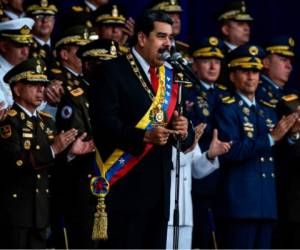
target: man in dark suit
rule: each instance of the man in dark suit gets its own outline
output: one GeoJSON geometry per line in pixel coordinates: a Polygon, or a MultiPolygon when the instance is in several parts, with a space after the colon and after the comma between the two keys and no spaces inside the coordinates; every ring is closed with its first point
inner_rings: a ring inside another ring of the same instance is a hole
{"type": "MultiPolygon", "coordinates": [[[[108,248],[165,248],[167,223],[169,215],[170,174],[171,166],[172,142],[176,136],[181,141],[183,150],[193,144],[194,134],[186,118],[174,111],[176,100],[177,85],[173,83],[173,70],[165,65],[160,55],[166,50],[170,50],[172,37],[172,21],[168,15],[159,11],[148,11],[141,18],[137,24],[134,45],[130,53],[101,65],[102,71],[99,80],[91,85],[90,106],[91,120],[96,146],[99,152],[99,165],[106,168],[106,174],[101,174],[105,182],[91,182],[103,192],[108,181],[109,191],[106,197],[108,220],[108,248]],[[100,164],[100,157],[105,164],[100,164]]],[[[97,188],[92,191],[97,194],[97,188]]]]}
{"type": "Polygon", "coordinates": [[[34,59],[29,59],[16,66],[6,74],[4,80],[9,84],[12,89],[14,98],[14,103],[5,120],[0,123],[0,139],[1,159],[4,167],[1,175],[0,188],[0,208],[1,232],[0,248],[45,248],[48,235],[49,223],[49,168],[53,165],[55,157],[74,141],[77,133],[75,129],[60,134],[56,136],[55,127],[50,115],[36,110],[43,100],[45,85],[49,82],[45,73],[45,66],[44,62],[34,59]]]}

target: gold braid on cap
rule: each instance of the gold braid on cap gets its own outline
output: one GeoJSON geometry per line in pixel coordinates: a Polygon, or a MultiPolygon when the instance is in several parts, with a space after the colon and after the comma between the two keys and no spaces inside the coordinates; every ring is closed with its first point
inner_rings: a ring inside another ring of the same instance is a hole
{"type": "Polygon", "coordinates": [[[8,83],[11,84],[11,83],[20,81],[25,79],[29,81],[42,82],[48,82],[48,80],[47,75],[43,74],[36,74],[36,72],[32,71],[25,71],[27,72],[23,72],[12,77],[8,80],[8,83]]]}
{"type": "Polygon", "coordinates": [[[213,51],[211,47],[207,47],[199,49],[195,51],[194,50],[193,57],[197,58],[198,57],[211,57],[215,56],[222,59],[223,57],[224,59],[224,56],[222,52],[219,48],[215,48],[213,51]]]}
{"type": "Polygon", "coordinates": [[[293,51],[291,51],[289,46],[283,46],[280,45],[276,46],[271,46],[266,48],[266,52],[267,51],[271,53],[275,53],[275,54],[277,53],[288,56],[293,56],[295,55],[293,51]]]}
{"type": "Polygon", "coordinates": [[[66,37],[60,40],[55,44],[55,48],[56,48],[61,45],[66,44],[75,43],[79,45],[85,45],[90,42],[89,40],[84,38],[80,35],[74,35],[76,36],[72,36],[66,37]]]}
{"type": "Polygon", "coordinates": [[[94,49],[87,51],[81,55],[84,57],[90,56],[93,57],[100,57],[104,60],[108,60],[114,58],[118,57],[117,56],[117,54],[114,55],[110,54],[108,50],[104,49],[94,49]]]}
{"type": "Polygon", "coordinates": [[[256,57],[255,58],[255,62],[253,62],[253,57],[245,57],[243,58],[238,58],[234,60],[231,61],[228,65],[229,68],[238,67],[249,69],[250,69],[254,67],[260,70],[263,68],[262,60],[260,58],[256,57]]]}
{"type": "Polygon", "coordinates": [[[32,5],[27,8],[26,12],[31,12],[35,14],[39,14],[40,12],[40,14],[44,13],[53,14],[57,13],[58,11],[57,7],[55,5],[51,5],[44,7],[42,7],[38,5],[32,5]]]}

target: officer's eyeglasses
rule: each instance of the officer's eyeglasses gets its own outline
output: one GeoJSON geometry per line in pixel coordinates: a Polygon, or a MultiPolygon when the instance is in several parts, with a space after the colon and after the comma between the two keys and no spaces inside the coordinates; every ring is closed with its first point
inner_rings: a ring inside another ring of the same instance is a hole
{"type": "Polygon", "coordinates": [[[37,15],[36,17],[35,15],[35,20],[40,21],[52,21],[56,18],[55,17],[54,15],[37,15]]]}

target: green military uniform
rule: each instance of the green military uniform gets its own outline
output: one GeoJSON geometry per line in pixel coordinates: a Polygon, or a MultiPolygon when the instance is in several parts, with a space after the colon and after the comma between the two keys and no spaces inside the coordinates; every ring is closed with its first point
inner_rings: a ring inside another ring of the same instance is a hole
{"type": "MultiPolygon", "coordinates": [[[[37,112],[31,113],[24,107],[17,103],[14,103],[5,120],[0,123],[0,141],[1,159],[3,166],[0,183],[0,204],[1,235],[0,248],[46,248],[47,230],[49,223],[49,167],[53,165],[55,156],[50,146],[54,140],[55,130],[54,123],[51,117],[47,113],[37,112]]],[[[44,73],[44,64],[36,59],[29,59],[15,67],[6,74],[4,80],[11,85],[17,82],[28,83],[32,84],[39,83],[48,83],[47,77],[44,73]]]]}
{"type": "MultiPolygon", "coordinates": [[[[53,17],[57,14],[58,10],[56,6],[53,1],[54,0],[29,0],[24,2],[24,8],[27,16],[32,17],[30,18],[37,19],[46,16],[53,17]]],[[[48,42],[45,42],[33,36],[33,43],[32,43],[30,48],[29,57],[39,58],[43,59],[46,63],[48,67],[54,62],[53,50],[49,40],[48,42]]]]}

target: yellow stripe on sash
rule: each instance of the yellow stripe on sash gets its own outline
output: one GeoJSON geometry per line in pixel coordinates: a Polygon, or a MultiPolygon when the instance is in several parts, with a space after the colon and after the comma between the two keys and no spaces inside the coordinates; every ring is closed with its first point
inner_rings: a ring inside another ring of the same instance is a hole
{"type": "MultiPolygon", "coordinates": [[[[155,108],[160,104],[160,99],[164,99],[166,91],[165,90],[165,70],[164,66],[160,66],[162,67],[159,67],[159,84],[157,93],[150,107],[146,113],[143,117],[138,123],[135,127],[141,129],[145,129],[148,125],[150,122],[150,111],[155,108]]],[[[115,162],[126,152],[122,151],[124,150],[116,149],[104,163],[97,149],[96,152],[96,161],[99,168],[102,176],[105,177],[106,173],[115,162]]]]}

